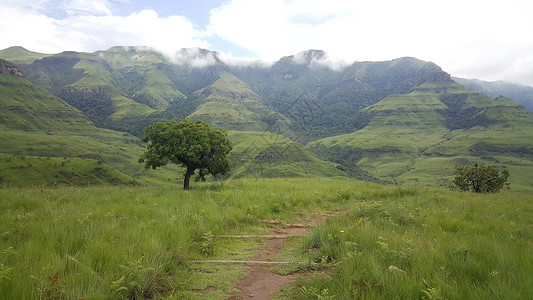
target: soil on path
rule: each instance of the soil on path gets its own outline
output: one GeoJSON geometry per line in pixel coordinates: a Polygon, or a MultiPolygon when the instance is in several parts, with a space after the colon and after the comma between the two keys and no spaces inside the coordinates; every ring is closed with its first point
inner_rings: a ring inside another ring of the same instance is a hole
{"type": "MultiPolygon", "coordinates": [[[[246,276],[238,280],[235,287],[240,291],[231,296],[229,300],[243,299],[266,300],[271,299],[270,293],[280,290],[281,286],[286,285],[290,283],[297,278],[301,274],[281,275],[273,273],[273,267],[269,265],[259,265],[251,265],[247,270],[246,276]]],[[[284,243],[289,237],[306,235],[308,228],[325,222],[327,215],[318,215],[311,220],[300,223],[287,224],[279,228],[275,228],[271,230],[270,236],[259,249],[253,251],[258,254],[251,260],[262,261],[270,261],[274,262],[279,261],[277,257],[281,252],[284,243]]],[[[276,220],[261,220],[268,223],[279,224],[276,220]]]]}

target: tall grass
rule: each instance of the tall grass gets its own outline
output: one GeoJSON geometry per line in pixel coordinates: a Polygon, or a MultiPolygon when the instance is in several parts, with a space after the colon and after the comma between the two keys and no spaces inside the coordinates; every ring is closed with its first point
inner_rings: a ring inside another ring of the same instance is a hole
{"type": "Polygon", "coordinates": [[[323,190],[314,181],[282,180],[264,180],[232,181],[225,184],[213,183],[197,184],[192,191],[185,192],[178,186],[156,187],[106,187],[6,188],[0,189],[0,299],[62,298],[147,298],[178,293],[188,290],[194,285],[188,279],[194,275],[188,260],[220,255],[231,250],[244,257],[243,247],[253,247],[248,242],[241,245],[237,242],[213,238],[220,234],[267,232],[266,226],[256,219],[273,218],[288,220],[295,217],[294,212],[314,208],[318,204],[328,204],[330,196],[341,185],[350,181],[330,179],[332,186],[323,190]]]}
{"type": "Polygon", "coordinates": [[[435,190],[411,190],[415,193],[384,189],[383,194],[369,194],[353,204],[348,216],[332,219],[325,225],[310,231],[303,244],[303,250],[316,248],[316,260],[327,258],[333,266],[332,276],[327,280],[300,281],[300,290],[294,289],[290,298],[313,299],[301,290],[325,291],[339,299],[527,299],[533,292],[530,284],[533,280],[531,252],[533,209],[533,197],[509,193],[486,195],[476,195],[435,190]]]}
{"type": "Polygon", "coordinates": [[[245,259],[254,254],[244,250],[254,248],[257,240],[246,241],[218,238],[216,235],[266,233],[269,226],[258,219],[275,219],[292,223],[301,217],[312,218],[312,212],[328,212],[341,209],[350,212],[346,215],[333,218],[324,225],[311,230],[305,240],[292,242],[302,259],[319,261],[332,270],[330,275],[318,275],[286,291],[286,298],[313,299],[313,295],[334,296],[338,299],[367,298],[521,298],[531,294],[531,257],[532,197],[510,193],[480,196],[441,190],[376,185],[343,178],[309,178],[305,179],[280,179],[234,180],[224,183],[203,183],[195,185],[191,191],[184,191],[178,186],[150,187],[107,187],[4,188],[0,190],[0,299],[130,299],[153,298],[180,299],[224,299],[230,296],[237,278],[244,275],[244,267],[193,265],[190,260],[210,258],[245,259]],[[204,295],[193,292],[210,286],[217,289],[204,295]],[[404,271],[386,272],[391,264],[404,271]]]}

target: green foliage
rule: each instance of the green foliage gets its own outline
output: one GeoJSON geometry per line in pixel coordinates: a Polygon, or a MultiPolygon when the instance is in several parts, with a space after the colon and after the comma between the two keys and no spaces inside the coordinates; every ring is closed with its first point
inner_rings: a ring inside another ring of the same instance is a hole
{"type": "MultiPolygon", "coordinates": [[[[208,50],[183,51],[184,63],[176,65],[154,50],[132,47],[116,47],[93,53],[66,52],[54,55],[40,55],[21,48],[11,48],[0,52],[0,56],[16,60],[28,80],[49,92],[59,96],[82,111],[84,115],[45,93],[39,92],[24,79],[5,75],[0,88],[1,106],[7,108],[0,112],[0,130],[51,131],[87,132],[91,121],[99,127],[126,132],[141,137],[148,124],[186,118],[203,120],[214,127],[229,130],[251,130],[281,134],[295,141],[308,144],[308,148],[323,159],[334,162],[337,170],[320,166],[301,155],[301,149],[274,146],[255,156],[275,158],[276,152],[287,151],[293,153],[280,159],[263,160],[247,157],[245,162],[236,162],[243,157],[242,152],[232,153],[236,169],[235,176],[259,176],[263,177],[331,175],[347,173],[360,179],[403,184],[448,185],[455,165],[477,162],[506,165],[515,174],[528,174],[533,170],[531,146],[533,117],[531,113],[505,97],[492,98],[466,90],[454,81],[435,64],[411,58],[402,58],[384,62],[357,62],[343,68],[333,68],[325,64],[323,51],[308,51],[281,59],[270,67],[249,66],[245,68],[236,68],[225,64],[216,57],[211,66],[195,66],[187,58],[214,58],[208,50]]],[[[530,176],[512,176],[513,188],[521,190],[533,190],[533,182],[530,176]]],[[[167,181],[173,177],[156,175],[167,181]]],[[[127,175],[140,175],[137,169],[127,175]]],[[[26,155],[38,155],[27,150],[26,155]]]]}
{"type": "Polygon", "coordinates": [[[0,130],[16,130],[28,132],[69,131],[86,130],[92,127],[92,125],[81,112],[66,103],[60,99],[47,93],[23,78],[8,75],[0,74],[0,106],[3,108],[0,111],[0,130]]]}
{"type": "Polygon", "coordinates": [[[30,51],[22,47],[18,46],[15,46],[0,50],[0,57],[4,59],[8,60],[14,63],[30,63],[35,60],[40,59],[44,57],[49,56],[49,54],[43,54],[30,51]]]}
{"type": "Polygon", "coordinates": [[[331,218],[324,224],[311,229],[301,243],[300,253],[312,256],[315,260],[332,256],[326,278],[315,279],[310,276],[302,278],[285,291],[283,299],[316,299],[319,292],[326,290],[337,299],[467,299],[471,298],[490,299],[510,299],[526,297],[533,291],[529,284],[532,276],[529,270],[533,262],[527,258],[529,252],[528,241],[531,237],[531,231],[526,228],[532,213],[532,196],[508,192],[493,194],[460,193],[441,189],[413,189],[409,192],[390,187],[384,187],[374,190],[368,187],[353,190],[351,200],[345,204],[350,213],[331,218]]]}
{"type": "Polygon", "coordinates": [[[230,156],[233,165],[232,178],[255,177],[269,178],[276,177],[310,177],[317,176],[321,177],[346,176],[346,174],[336,168],[334,164],[320,160],[300,145],[281,135],[265,132],[229,131],[229,137],[232,142],[233,148],[230,156]]]}
{"type": "Polygon", "coordinates": [[[509,183],[507,183],[509,176],[509,171],[504,167],[500,170],[497,169],[491,166],[483,166],[476,163],[472,166],[462,167],[457,167],[456,170],[457,175],[453,180],[453,185],[463,191],[469,191],[477,193],[491,193],[498,192],[505,186],[509,187],[509,183]]]}
{"type": "Polygon", "coordinates": [[[145,167],[154,169],[170,163],[186,167],[184,183],[184,189],[189,189],[189,177],[194,174],[195,170],[199,169],[199,178],[205,181],[205,176],[209,174],[213,175],[224,174],[230,171],[231,165],[228,155],[232,149],[231,143],[227,138],[226,130],[214,129],[204,122],[186,119],[178,123],[175,121],[164,123],[160,122],[149,126],[145,131],[144,142],[148,143],[148,148],[138,161],[141,163],[145,163],[145,167]]]}
{"type": "Polygon", "coordinates": [[[335,299],[335,295],[329,295],[328,289],[324,289],[320,291],[315,287],[311,287],[307,288],[305,285],[300,288],[300,292],[305,296],[306,296],[311,299],[324,300],[331,300],[335,299]]]}
{"type": "Polygon", "coordinates": [[[213,259],[251,260],[259,240],[221,238],[220,235],[267,234],[273,227],[257,219],[275,219],[285,223],[299,222],[299,218],[312,219],[320,213],[338,211],[338,215],[310,230],[306,237],[292,237],[278,259],[295,262],[325,261],[319,265],[324,272],[315,272],[296,281],[284,299],[317,299],[336,295],[335,299],[524,299],[531,295],[532,265],[529,242],[533,237],[529,228],[532,218],[532,196],[508,191],[498,194],[462,193],[440,189],[392,187],[341,178],[234,179],[223,183],[199,183],[198,188],[187,192],[171,187],[127,187],[123,186],[10,188],[0,188],[0,274],[0,299],[33,299],[37,298],[90,299],[142,298],[203,299],[226,299],[233,291],[237,279],[245,275],[245,266],[192,264],[190,260],[213,259]],[[386,271],[392,264],[406,273],[393,273],[386,271]],[[211,286],[206,295],[195,293],[211,286]]]}

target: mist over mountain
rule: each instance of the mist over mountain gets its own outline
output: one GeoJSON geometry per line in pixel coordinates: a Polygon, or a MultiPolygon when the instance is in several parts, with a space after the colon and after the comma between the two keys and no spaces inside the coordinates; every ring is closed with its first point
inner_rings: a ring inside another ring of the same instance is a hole
{"type": "Polygon", "coordinates": [[[489,82],[476,79],[466,79],[453,77],[454,80],[465,87],[466,89],[484,94],[491,97],[505,96],[512,99],[523,106],[530,111],[533,111],[533,87],[525,85],[516,84],[508,82],[502,81],[489,82]]]}
{"type": "MultiPolygon", "coordinates": [[[[511,85],[497,85],[506,97],[490,96],[498,93],[495,85],[453,78],[436,64],[409,57],[380,62],[349,62],[331,60],[324,51],[311,50],[284,57],[272,64],[253,61],[226,60],[216,52],[196,48],[180,50],[171,56],[144,47],[116,47],[92,53],[65,52],[52,55],[42,55],[17,46],[0,51],[0,57],[13,60],[27,82],[60,99],[97,127],[142,136],[144,128],[155,122],[188,118],[206,121],[213,126],[229,130],[237,145],[250,145],[232,153],[241,176],[250,176],[255,173],[265,176],[288,176],[349,175],[367,180],[395,183],[447,184],[455,166],[478,162],[493,165],[507,165],[515,175],[533,171],[533,114],[525,109],[529,90],[525,87],[519,89],[511,85]],[[521,105],[513,101],[517,95],[527,95],[521,105]],[[333,164],[321,161],[310,152],[333,164]]],[[[519,189],[533,189],[533,181],[525,176],[518,176],[512,180],[519,189]]],[[[1,128],[12,129],[4,117],[1,128]]],[[[24,119],[29,117],[18,114],[16,118],[24,119]]]]}

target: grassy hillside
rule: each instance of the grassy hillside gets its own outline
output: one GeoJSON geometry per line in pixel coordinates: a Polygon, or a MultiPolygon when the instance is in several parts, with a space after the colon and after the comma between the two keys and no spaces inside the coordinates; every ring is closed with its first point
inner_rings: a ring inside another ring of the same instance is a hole
{"type": "Polygon", "coordinates": [[[97,128],[78,110],[67,104],[61,99],[47,93],[20,76],[0,74],[0,103],[3,108],[0,112],[0,137],[4,142],[0,148],[0,153],[6,156],[0,165],[3,184],[14,185],[45,185],[60,182],[68,184],[80,184],[97,183],[105,181],[109,183],[131,183],[134,177],[146,182],[167,182],[171,178],[174,183],[178,168],[165,168],[156,174],[147,173],[137,161],[145,149],[140,140],[126,133],[97,128]],[[64,167],[63,158],[73,162],[68,167],[64,167]],[[106,171],[101,173],[90,173],[97,168],[106,171]],[[27,157],[23,162],[20,157],[27,157]]]}
{"type": "Polygon", "coordinates": [[[272,66],[231,67],[224,64],[214,52],[200,49],[183,49],[173,57],[167,57],[148,48],[136,47],[116,47],[103,51],[88,53],[66,52],[41,59],[22,67],[30,81],[62,98],[79,109],[99,126],[140,135],[140,128],[130,128],[136,123],[147,123],[159,119],[184,118],[190,115],[194,118],[202,118],[214,125],[233,130],[269,131],[284,134],[295,140],[306,142],[319,138],[352,131],[363,128],[368,120],[356,112],[393,94],[406,93],[432,76],[443,73],[439,66],[412,58],[403,58],[386,62],[360,62],[343,68],[331,63],[323,51],[307,51],[281,59],[272,66]],[[124,115],[122,111],[133,111],[144,116],[132,123],[118,116],[124,115]],[[131,100],[116,103],[117,98],[131,100]],[[109,116],[116,112],[114,119],[109,116]]]}
{"type": "MultiPolygon", "coordinates": [[[[110,183],[131,183],[134,178],[140,182],[161,183],[175,183],[181,181],[183,171],[178,166],[171,166],[158,170],[144,170],[137,161],[144,150],[144,145],[136,138],[125,133],[97,128],[80,112],[60,99],[47,93],[21,77],[10,75],[0,75],[0,86],[2,106],[7,108],[0,116],[1,123],[0,137],[8,142],[0,149],[0,153],[6,154],[6,159],[1,163],[3,183],[10,185],[45,185],[59,183],[84,185],[90,183],[98,183],[106,180],[110,183]],[[65,160],[76,162],[65,167],[65,160]],[[96,169],[106,170],[96,174],[96,169]]],[[[300,146],[285,137],[269,133],[255,132],[231,132],[230,138],[234,144],[232,159],[235,165],[233,176],[239,177],[248,176],[262,177],[339,176],[346,175],[331,164],[319,160],[300,146]]],[[[109,115],[110,119],[119,120],[123,118],[143,128],[148,125],[137,121],[146,116],[142,109],[134,110],[138,103],[131,105],[131,100],[111,91],[113,103],[121,109],[109,115]]],[[[226,73],[223,77],[211,87],[219,93],[233,93],[234,98],[241,99],[239,95],[252,94],[244,83],[226,73]],[[225,85],[233,83],[229,88],[225,85]]],[[[90,92],[83,92],[90,87],[77,91],[81,99],[95,96],[90,92]]],[[[96,92],[106,93],[110,88],[94,86],[96,92]]],[[[258,102],[250,108],[268,109],[258,102]]],[[[71,95],[79,85],[71,85],[71,95]]]]}
{"type": "Polygon", "coordinates": [[[490,82],[473,79],[454,78],[454,80],[464,86],[466,89],[484,94],[491,97],[505,96],[522,105],[530,111],[533,111],[533,87],[524,85],[515,84],[503,81],[490,82]]]}
{"type": "Polygon", "coordinates": [[[52,55],[50,54],[44,54],[30,51],[22,47],[18,46],[13,46],[15,47],[11,47],[1,50],[0,51],[0,57],[4,59],[12,62],[18,64],[26,64],[31,63],[34,61],[52,55]]]}
{"type": "Polygon", "coordinates": [[[319,138],[351,132],[355,129],[363,128],[368,120],[365,115],[358,115],[359,111],[378,102],[389,95],[406,93],[432,76],[437,76],[445,74],[439,67],[434,64],[411,58],[404,58],[383,62],[355,62],[351,65],[344,68],[337,69],[335,64],[327,60],[326,54],[322,51],[306,51],[296,55],[282,58],[270,68],[248,68],[232,70],[239,78],[251,86],[254,91],[262,97],[264,103],[272,107],[287,117],[291,122],[291,128],[298,133],[301,141],[308,142],[319,138]]]}
{"type": "Polygon", "coordinates": [[[189,117],[193,119],[202,120],[217,128],[222,128],[230,130],[267,131],[282,133],[291,136],[287,125],[290,125],[287,119],[262,103],[258,95],[253,92],[245,83],[229,73],[224,72],[220,74],[220,78],[211,85],[201,90],[197,91],[194,95],[199,106],[189,117]]]}
{"type": "Polygon", "coordinates": [[[309,143],[306,147],[321,157],[340,164],[356,173],[362,170],[373,177],[391,182],[447,185],[454,171],[455,166],[477,163],[492,165],[506,165],[511,167],[511,181],[516,190],[531,190],[532,180],[523,175],[531,172],[533,143],[530,129],[533,122],[533,115],[515,102],[503,97],[493,98],[467,91],[457,84],[445,80],[424,83],[409,94],[391,96],[361,111],[371,118],[367,126],[362,129],[349,134],[330,137],[309,143]]]}
{"type": "MultiPolygon", "coordinates": [[[[323,51],[312,50],[283,58],[271,66],[256,65],[232,67],[220,60],[215,52],[199,49],[182,49],[173,57],[167,57],[149,48],[135,47],[115,47],[93,53],[65,52],[28,61],[20,66],[29,81],[58,96],[76,108],[97,127],[126,132],[140,137],[144,128],[157,121],[178,120],[188,117],[205,121],[218,128],[248,132],[270,132],[283,135],[300,143],[308,143],[307,148],[323,159],[333,162],[338,170],[306,164],[297,166],[296,161],[312,161],[299,146],[268,146],[264,157],[277,156],[288,166],[266,160],[258,166],[250,159],[239,161],[243,156],[238,152],[234,153],[239,176],[254,176],[258,173],[283,176],[318,174],[323,171],[328,176],[340,170],[361,179],[394,183],[447,184],[455,166],[478,162],[497,165],[506,164],[512,169],[511,180],[517,189],[531,190],[532,182],[520,175],[529,173],[532,147],[529,140],[533,115],[506,97],[493,98],[466,90],[435,64],[407,57],[384,62],[356,62],[343,68],[331,61],[323,51]],[[298,158],[293,162],[277,152],[287,152],[298,158]],[[263,172],[268,163],[271,171],[263,172]]],[[[27,107],[24,97],[37,98],[33,88],[26,82],[5,94],[4,101],[9,98],[10,109],[0,113],[2,129],[50,132],[48,128],[66,126],[81,131],[87,121],[70,112],[41,106],[27,107]],[[62,119],[63,125],[53,124],[55,119],[62,119]]],[[[137,149],[128,161],[132,163],[141,150],[137,149]]],[[[141,176],[131,167],[127,174],[131,176],[141,176]]],[[[180,177],[165,175],[166,181],[180,177]]],[[[111,164],[121,171],[127,169],[111,164]]],[[[253,141],[257,137],[244,135],[253,141]]]]}
{"type": "Polygon", "coordinates": [[[50,132],[55,131],[59,132],[72,131],[86,131],[93,127],[92,123],[78,110],[66,104],[63,100],[46,93],[21,77],[3,74],[0,74],[0,105],[3,109],[0,112],[0,130],[13,130],[39,132],[50,132]]]}
{"type": "Polygon", "coordinates": [[[64,185],[81,186],[101,184],[114,184],[123,185],[128,184],[133,185],[140,184],[131,177],[95,159],[79,158],[40,157],[17,155],[12,155],[0,154],[0,183],[4,186],[43,186],[64,185]]]}
{"type": "Polygon", "coordinates": [[[233,163],[232,177],[238,178],[247,177],[263,178],[278,177],[317,177],[346,176],[347,174],[339,170],[331,163],[320,160],[306,150],[300,145],[283,136],[264,132],[255,132],[229,131],[229,137],[233,145],[233,150],[230,157],[233,163]]]}
{"type": "Polygon", "coordinates": [[[436,189],[384,186],[346,179],[307,178],[303,179],[234,180],[224,183],[202,183],[189,192],[175,187],[106,187],[0,188],[0,240],[0,299],[75,298],[107,299],[138,298],[193,299],[227,299],[233,295],[237,279],[247,274],[244,265],[222,265],[192,264],[193,260],[219,259],[250,260],[262,239],[227,239],[220,235],[260,234],[283,229],[281,225],[261,222],[266,219],[289,223],[315,218],[322,213],[337,212],[336,216],[310,229],[305,237],[294,237],[288,241],[279,257],[291,263],[277,271],[283,274],[318,269],[297,280],[277,294],[275,299],[317,299],[317,295],[346,299],[356,298],[381,299],[417,299],[427,297],[453,299],[526,299],[532,294],[530,249],[533,202],[531,196],[507,192],[494,195],[476,195],[436,189]],[[387,271],[392,265],[401,271],[387,271]],[[314,267],[308,262],[319,262],[314,267]]]}

